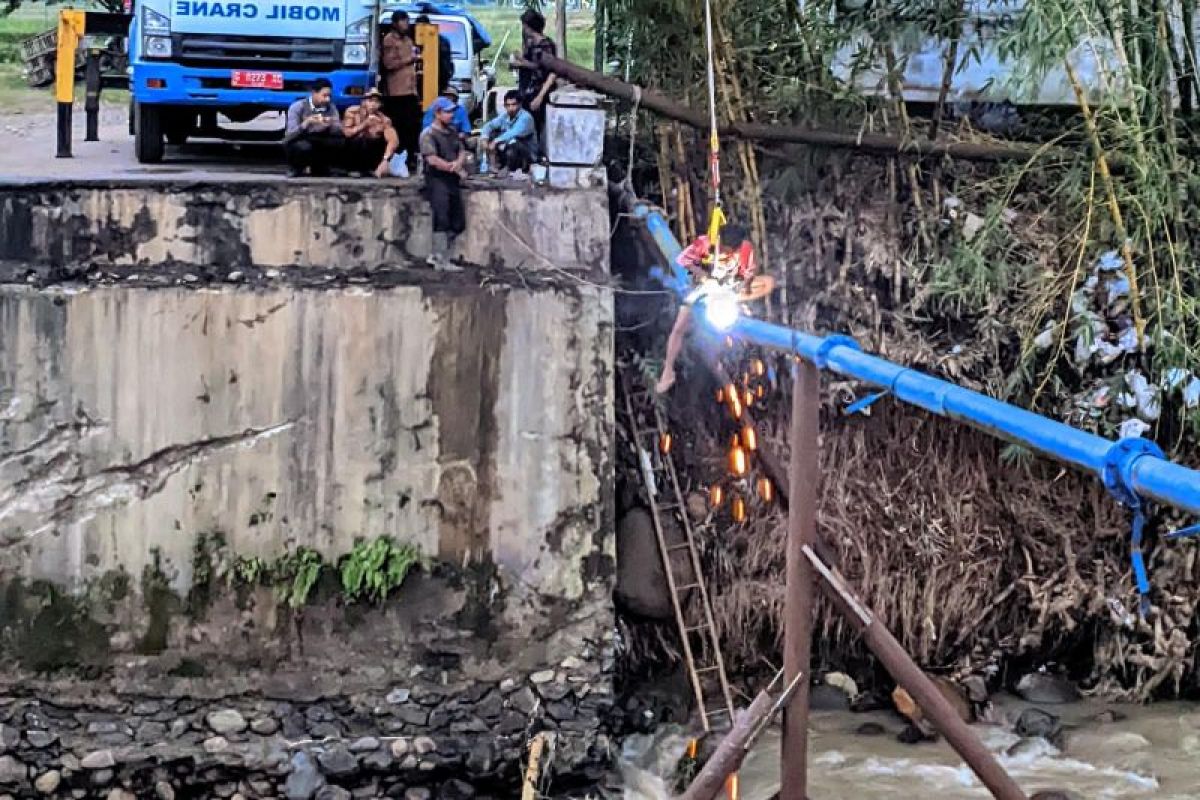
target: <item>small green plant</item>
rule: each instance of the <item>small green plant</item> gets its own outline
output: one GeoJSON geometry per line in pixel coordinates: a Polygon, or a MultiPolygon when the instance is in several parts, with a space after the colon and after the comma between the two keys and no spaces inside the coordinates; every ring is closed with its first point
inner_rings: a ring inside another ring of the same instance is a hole
{"type": "Polygon", "coordinates": [[[303,607],[307,602],[311,593],[319,578],[324,563],[320,554],[310,548],[302,547],[292,553],[288,554],[280,559],[272,573],[281,600],[294,610],[303,607]]]}
{"type": "Polygon", "coordinates": [[[240,585],[253,586],[260,584],[269,571],[267,565],[262,559],[255,557],[239,557],[235,563],[232,573],[233,580],[240,585]]]}
{"type": "Polygon", "coordinates": [[[401,586],[411,569],[421,566],[423,561],[419,548],[408,544],[397,545],[390,538],[380,537],[371,542],[359,541],[351,552],[342,559],[340,566],[341,582],[347,597],[353,601],[365,599],[381,602],[393,591],[401,586]]]}

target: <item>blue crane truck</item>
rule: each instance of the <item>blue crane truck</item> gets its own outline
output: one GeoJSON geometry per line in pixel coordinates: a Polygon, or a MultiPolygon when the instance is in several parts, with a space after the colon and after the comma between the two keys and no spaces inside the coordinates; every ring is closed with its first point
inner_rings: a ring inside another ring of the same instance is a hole
{"type": "Polygon", "coordinates": [[[130,69],[136,157],[140,163],[157,163],[164,157],[165,143],[180,144],[200,132],[213,136],[218,112],[233,122],[248,122],[269,111],[285,110],[291,103],[307,94],[312,81],[321,76],[332,81],[334,101],[341,109],[358,102],[373,80],[372,68],[379,4],[374,0],[136,0],[129,36],[130,69]]]}

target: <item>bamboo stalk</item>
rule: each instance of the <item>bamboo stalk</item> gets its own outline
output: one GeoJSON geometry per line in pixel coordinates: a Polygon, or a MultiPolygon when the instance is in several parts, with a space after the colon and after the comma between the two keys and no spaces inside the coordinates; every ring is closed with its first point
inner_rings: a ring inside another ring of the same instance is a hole
{"type": "Polygon", "coordinates": [[[547,733],[543,731],[536,734],[531,743],[528,761],[523,784],[521,800],[537,800],[538,795],[537,786],[540,773],[540,763],[546,743],[547,733]]]}
{"type": "Polygon", "coordinates": [[[1083,88],[1069,60],[1063,59],[1067,75],[1077,99],[1106,193],[1110,214],[1118,237],[1125,266],[1125,273],[1130,285],[1131,306],[1138,345],[1141,346],[1145,328],[1145,323],[1142,313],[1136,267],[1133,260],[1132,243],[1125,225],[1116,191],[1115,182],[1109,168],[1108,159],[1101,143],[1097,126],[1083,88]]]}

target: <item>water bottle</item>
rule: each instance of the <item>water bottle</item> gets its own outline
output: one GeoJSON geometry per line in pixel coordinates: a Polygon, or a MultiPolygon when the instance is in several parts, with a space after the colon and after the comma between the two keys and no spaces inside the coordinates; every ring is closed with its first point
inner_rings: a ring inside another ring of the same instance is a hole
{"type": "Polygon", "coordinates": [[[489,163],[486,151],[486,149],[480,157],[479,166],[479,174],[484,175],[488,174],[489,170],[489,163]]]}

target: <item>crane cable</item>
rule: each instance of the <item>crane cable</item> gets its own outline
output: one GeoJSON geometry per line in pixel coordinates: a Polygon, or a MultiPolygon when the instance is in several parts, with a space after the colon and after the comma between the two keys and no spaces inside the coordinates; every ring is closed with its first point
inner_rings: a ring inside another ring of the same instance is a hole
{"type": "Polygon", "coordinates": [[[714,38],[712,16],[712,0],[705,0],[705,19],[706,33],[708,94],[710,117],[710,175],[713,205],[708,229],[709,257],[715,265],[719,252],[720,231],[726,220],[723,212],[720,182],[720,147],[718,131],[716,96],[714,38]]]}

